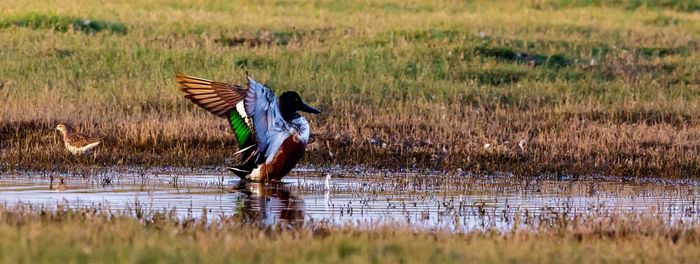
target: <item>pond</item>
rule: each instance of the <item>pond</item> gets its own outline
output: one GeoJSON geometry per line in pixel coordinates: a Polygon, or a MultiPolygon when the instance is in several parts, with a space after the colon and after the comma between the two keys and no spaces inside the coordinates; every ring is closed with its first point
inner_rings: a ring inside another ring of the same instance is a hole
{"type": "Polygon", "coordinates": [[[201,218],[205,212],[209,219],[221,216],[238,216],[241,220],[266,225],[294,225],[323,222],[334,225],[368,225],[385,224],[404,225],[420,229],[440,229],[460,231],[483,230],[507,230],[572,219],[612,217],[616,215],[651,215],[664,218],[669,223],[681,221],[685,223],[700,222],[697,200],[700,189],[697,181],[625,180],[602,177],[593,178],[543,177],[524,179],[508,175],[490,176],[405,173],[345,173],[341,171],[326,172],[305,170],[294,172],[278,184],[243,183],[228,175],[217,173],[190,174],[154,172],[113,172],[81,177],[67,175],[22,173],[0,176],[0,202],[7,205],[30,204],[36,207],[99,207],[111,210],[125,210],[137,208],[150,212],[167,211],[183,217],[201,218]]]}

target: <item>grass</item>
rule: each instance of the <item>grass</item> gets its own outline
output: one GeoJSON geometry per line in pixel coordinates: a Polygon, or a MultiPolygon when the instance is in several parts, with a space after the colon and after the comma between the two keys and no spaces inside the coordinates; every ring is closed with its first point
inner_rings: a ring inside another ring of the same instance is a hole
{"type": "Polygon", "coordinates": [[[560,0],[556,1],[541,1],[540,3],[545,2],[553,7],[591,6],[606,6],[623,7],[629,10],[635,10],[644,8],[657,9],[669,9],[686,12],[691,12],[700,11],[700,3],[693,1],[671,0],[619,0],[611,1],[589,0],[560,0]]]}
{"type": "Polygon", "coordinates": [[[544,173],[683,178],[699,176],[700,118],[698,39],[700,32],[700,17],[694,4],[681,1],[528,1],[520,2],[478,1],[465,3],[372,1],[360,2],[331,1],[255,3],[129,1],[97,5],[81,1],[69,3],[8,1],[0,2],[0,51],[0,97],[8,99],[0,101],[0,166],[5,170],[25,169],[64,170],[77,166],[165,166],[194,167],[235,162],[235,143],[224,123],[183,99],[174,82],[175,70],[222,81],[243,82],[244,70],[279,91],[297,89],[306,101],[323,109],[324,114],[308,117],[318,140],[311,146],[303,163],[324,166],[342,164],[397,169],[461,170],[482,173],[506,171],[521,175],[538,175],[544,173]],[[68,122],[87,132],[98,132],[106,139],[96,158],[74,158],[66,154],[52,129],[59,122],[68,122]],[[100,23],[101,30],[77,28],[75,22],[87,19],[100,23]]]}
{"type": "Polygon", "coordinates": [[[7,17],[0,20],[0,28],[19,27],[26,27],[34,30],[47,29],[62,32],[66,32],[70,29],[76,32],[91,33],[95,33],[107,30],[113,33],[122,35],[127,33],[127,27],[121,23],[113,23],[101,21],[97,21],[88,19],[80,19],[68,16],[62,16],[37,13],[28,13],[21,16],[13,17],[7,17]]]}
{"type": "Polygon", "coordinates": [[[102,209],[33,208],[21,205],[0,208],[0,261],[20,263],[53,262],[162,262],[177,263],[196,262],[219,263],[223,262],[304,263],[429,262],[451,263],[518,262],[548,263],[613,262],[693,262],[700,254],[700,227],[696,224],[671,224],[660,218],[613,213],[609,217],[571,218],[551,221],[539,226],[524,225],[513,232],[477,231],[456,234],[439,231],[417,231],[398,226],[350,227],[331,227],[323,223],[309,224],[294,228],[279,226],[267,227],[241,223],[236,217],[210,217],[206,220],[187,218],[180,220],[167,211],[144,213],[135,208],[116,213],[102,209]]]}

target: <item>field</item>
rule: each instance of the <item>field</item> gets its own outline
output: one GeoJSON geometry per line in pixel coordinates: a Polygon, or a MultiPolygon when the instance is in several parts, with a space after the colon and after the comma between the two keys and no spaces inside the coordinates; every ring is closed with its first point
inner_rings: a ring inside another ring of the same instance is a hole
{"type": "MultiPolygon", "coordinates": [[[[226,123],[184,99],[174,79],[176,72],[232,83],[245,83],[245,72],[279,92],[297,90],[306,102],[321,109],[321,115],[308,115],[314,139],[300,165],[329,174],[363,174],[362,170],[425,173],[424,187],[429,190],[440,179],[427,176],[442,173],[445,177],[507,175],[530,186],[544,179],[604,178],[613,181],[675,181],[692,187],[678,192],[694,202],[688,212],[697,221],[700,209],[694,204],[700,165],[700,5],[697,1],[659,0],[396,1],[392,0],[340,1],[132,1],[34,1],[0,0],[0,181],[25,172],[50,177],[50,184],[88,179],[94,185],[110,185],[112,171],[213,171],[225,184],[220,170],[236,161],[237,145],[226,123]],[[104,140],[94,156],[76,157],[67,153],[55,128],[62,121],[84,132],[100,135],[104,140]]],[[[665,218],[663,213],[644,214],[619,212],[609,215],[574,214],[513,230],[474,230],[463,232],[417,229],[404,225],[354,226],[308,223],[292,228],[251,224],[232,216],[214,219],[182,218],[155,212],[144,215],[130,211],[117,212],[99,208],[42,208],[32,205],[0,207],[0,262],[9,262],[317,262],[639,262],[691,262],[700,256],[700,222],[685,223],[665,218]]],[[[405,186],[387,179],[373,179],[378,186],[405,186]]],[[[478,181],[466,182],[458,195],[467,195],[478,181]]],[[[179,190],[176,175],[171,185],[179,190]]],[[[0,199],[6,186],[0,183],[0,199]]]]}
{"type": "Polygon", "coordinates": [[[190,167],[231,163],[235,145],[225,124],[183,99],[173,78],[176,71],[213,79],[242,83],[245,71],[279,91],[298,90],[310,104],[319,106],[325,113],[308,117],[319,142],[313,145],[303,163],[319,166],[343,164],[402,169],[462,170],[483,173],[506,171],[522,175],[549,173],[629,176],[694,177],[698,176],[699,112],[700,75],[698,55],[700,27],[697,4],[668,1],[638,5],[636,0],[607,6],[585,1],[525,1],[514,5],[497,2],[442,3],[373,1],[350,3],[329,1],[297,3],[281,1],[259,5],[250,2],[212,3],[130,2],[94,4],[79,1],[70,3],[3,1],[1,11],[0,97],[6,98],[0,105],[1,164],[5,170],[17,168],[53,169],[85,164],[66,156],[52,128],[64,121],[88,132],[99,132],[105,139],[105,146],[93,164],[190,167]]]}

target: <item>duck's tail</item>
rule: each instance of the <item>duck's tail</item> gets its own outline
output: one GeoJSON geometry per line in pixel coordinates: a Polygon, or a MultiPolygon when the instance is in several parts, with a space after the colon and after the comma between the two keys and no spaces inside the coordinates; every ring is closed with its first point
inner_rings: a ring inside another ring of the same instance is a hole
{"type": "Polygon", "coordinates": [[[256,145],[251,145],[236,152],[235,155],[243,154],[243,158],[242,158],[240,163],[236,165],[226,168],[233,173],[238,176],[243,180],[246,180],[246,178],[252,171],[257,165],[257,160],[259,159],[257,150],[256,145]]]}

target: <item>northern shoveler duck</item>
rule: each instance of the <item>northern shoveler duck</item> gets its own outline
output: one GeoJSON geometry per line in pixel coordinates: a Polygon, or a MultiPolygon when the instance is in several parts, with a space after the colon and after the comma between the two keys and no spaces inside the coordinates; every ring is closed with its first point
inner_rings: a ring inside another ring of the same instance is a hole
{"type": "Polygon", "coordinates": [[[71,153],[75,155],[79,155],[84,154],[90,152],[101,143],[101,139],[97,137],[87,135],[80,133],[74,133],[70,127],[63,123],[60,124],[55,128],[62,133],[62,138],[65,146],[71,153]]]}
{"type": "Polygon", "coordinates": [[[247,76],[248,88],[233,84],[229,84],[176,73],[176,80],[181,86],[186,98],[214,115],[227,119],[238,143],[240,149],[236,154],[242,153],[242,163],[228,168],[243,180],[264,181],[278,181],[293,169],[301,158],[309,142],[310,130],[307,120],[296,112],[300,111],[317,114],[319,110],[304,103],[298,93],[293,91],[283,92],[277,100],[272,90],[247,76]]]}

